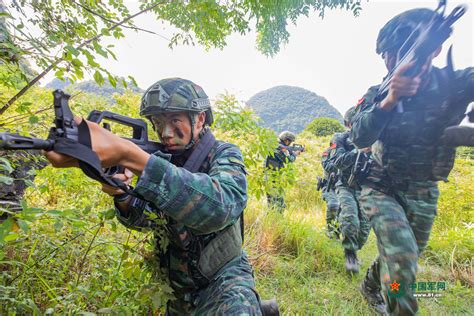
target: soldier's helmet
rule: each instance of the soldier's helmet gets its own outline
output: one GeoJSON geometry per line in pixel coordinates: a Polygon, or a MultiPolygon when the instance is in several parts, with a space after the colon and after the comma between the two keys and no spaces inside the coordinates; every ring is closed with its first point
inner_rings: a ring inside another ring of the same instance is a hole
{"type": "Polygon", "coordinates": [[[425,8],[414,9],[409,10],[395,16],[385,24],[379,32],[376,43],[376,53],[381,54],[385,52],[394,53],[398,51],[407,39],[417,28],[420,24],[427,23],[432,19],[435,13],[433,10],[425,8]]]}
{"type": "Polygon", "coordinates": [[[284,131],[279,134],[279,138],[283,143],[286,140],[290,141],[290,143],[295,141],[296,137],[295,134],[289,131],[284,131]]]}
{"type": "Polygon", "coordinates": [[[189,80],[178,78],[169,78],[160,80],[147,89],[143,95],[141,100],[140,115],[148,118],[153,115],[164,113],[185,111],[186,112],[197,113],[206,112],[206,117],[205,124],[210,126],[213,122],[212,110],[209,99],[203,89],[198,85],[189,80]]]}
{"type": "Polygon", "coordinates": [[[344,125],[348,127],[351,122],[352,118],[355,116],[356,112],[356,108],[355,106],[350,108],[345,112],[344,117],[344,125]]]}

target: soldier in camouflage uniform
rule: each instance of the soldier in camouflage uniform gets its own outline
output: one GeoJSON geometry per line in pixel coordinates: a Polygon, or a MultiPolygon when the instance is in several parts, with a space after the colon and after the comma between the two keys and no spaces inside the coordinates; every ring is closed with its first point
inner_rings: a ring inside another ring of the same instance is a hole
{"type": "MultiPolygon", "coordinates": [[[[432,60],[441,50],[440,46],[435,53],[428,58],[421,72],[413,77],[403,75],[413,64],[397,69],[392,78],[388,93],[381,102],[373,102],[377,92],[376,88],[369,89],[362,102],[360,112],[353,118],[352,137],[353,141],[359,148],[371,146],[374,160],[369,176],[362,186],[362,192],[359,201],[371,224],[377,237],[379,256],[367,273],[366,278],[361,286],[361,291],[369,302],[379,313],[383,313],[384,303],[380,301],[380,287],[387,303],[387,312],[397,315],[412,315],[417,312],[418,306],[410,285],[416,281],[417,261],[421,253],[427,244],[433,223],[436,216],[439,193],[437,181],[446,179],[453,166],[455,157],[455,148],[444,144],[440,140],[444,129],[449,126],[458,125],[462,119],[467,105],[474,100],[474,71],[473,67],[458,71],[454,71],[448,68],[439,69],[431,65],[432,60]],[[388,286],[395,283],[400,284],[400,288],[396,293],[388,286]],[[401,108],[395,109],[401,97],[404,97],[401,108]]],[[[427,23],[435,13],[428,9],[414,9],[395,16],[380,31],[377,41],[377,53],[381,54],[389,71],[394,68],[397,52],[412,30],[421,23],[427,23]]]]}
{"type": "MultiPolygon", "coordinates": [[[[167,303],[167,315],[189,314],[194,315],[261,315],[258,296],[255,289],[253,272],[242,246],[243,230],[243,212],[247,202],[247,190],[246,173],[241,152],[235,145],[215,140],[207,126],[212,124],[212,113],[208,98],[201,87],[187,80],[174,78],[161,80],[152,85],[143,95],[140,114],[150,119],[164,146],[163,151],[150,155],[128,141],[122,139],[93,123],[88,122],[92,140],[92,147],[104,165],[120,165],[129,169],[116,177],[129,184],[132,172],[140,177],[134,190],[137,196],[131,196],[116,188],[104,185],[102,190],[114,196],[118,220],[128,227],[140,230],[154,230],[157,238],[164,232],[155,219],[166,222],[164,231],[170,242],[166,249],[157,248],[161,268],[166,270],[175,298],[167,303]],[[195,173],[188,171],[186,163],[204,153],[203,161],[195,173]],[[201,146],[207,146],[207,151],[203,150],[201,146]]],[[[74,164],[68,163],[55,152],[46,154],[55,166],[66,167],[74,164]]]]}
{"type": "MultiPolygon", "coordinates": [[[[265,166],[271,173],[271,170],[279,170],[284,167],[288,163],[294,162],[296,160],[296,156],[300,154],[300,151],[293,151],[287,147],[295,141],[296,137],[294,133],[287,131],[282,131],[279,136],[279,143],[273,154],[267,157],[265,162],[265,166]]],[[[281,212],[287,207],[284,200],[284,192],[282,188],[273,185],[270,192],[267,192],[267,201],[269,206],[274,208],[281,212]]]]}
{"type": "MultiPolygon", "coordinates": [[[[370,227],[367,218],[360,209],[358,199],[360,195],[360,187],[356,181],[350,186],[348,180],[350,176],[357,157],[358,151],[350,139],[350,130],[342,133],[336,133],[331,142],[333,144],[331,154],[331,162],[334,168],[338,169],[338,178],[335,191],[339,201],[341,209],[338,218],[340,225],[340,229],[342,236],[342,244],[344,249],[345,259],[345,267],[348,272],[355,274],[359,272],[359,264],[357,256],[357,251],[361,249],[367,240],[370,231],[370,227]]],[[[344,121],[347,128],[351,127],[351,120],[354,114],[354,108],[350,108],[345,114],[344,121]]]]}
{"type": "MultiPolygon", "coordinates": [[[[338,199],[335,192],[334,188],[327,188],[329,179],[332,173],[334,173],[333,177],[337,171],[330,159],[331,157],[330,155],[332,148],[330,147],[322,153],[322,165],[324,172],[324,178],[326,183],[322,190],[323,190],[322,195],[323,199],[326,203],[326,217],[327,233],[330,238],[338,238],[338,227],[337,219],[340,207],[338,199]]],[[[331,142],[331,147],[333,145],[331,142]]]]}
{"type": "Polygon", "coordinates": [[[31,171],[38,169],[42,169],[46,164],[39,151],[32,150],[24,151],[0,151],[0,158],[8,160],[13,170],[9,172],[0,167],[0,176],[6,176],[15,180],[10,184],[4,183],[0,183],[0,220],[8,218],[8,213],[14,212],[18,212],[22,210],[21,201],[28,186],[27,185],[26,180],[33,181],[35,176],[31,171]]]}

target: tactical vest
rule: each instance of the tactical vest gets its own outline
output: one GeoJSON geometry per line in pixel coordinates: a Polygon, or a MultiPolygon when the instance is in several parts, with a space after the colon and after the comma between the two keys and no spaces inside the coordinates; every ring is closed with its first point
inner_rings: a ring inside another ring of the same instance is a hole
{"type": "Polygon", "coordinates": [[[403,111],[400,113],[394,110],[390,121],[383,131],[378,144],[374,144],[373,149],[376,156],[380,159],[385,171],[390,178],[394,180],[436,181],[441,180],[446,180],[454,164],[455,154],[455,148],[441,145],[440,138],[445,128],[456,123],[450,107],[450,82],[442,70],[434,68],[429,87],[421,93],[403,102],[403,111]]]}
{"type": "MultiPolygon", "coordinates": [[[[160,259],[163,265],[169,268],[174,256],[181,258],[185,257],[184,259],[187,263],[188,276],[193,280],[195,288],[201,288],[206,286],[226,264],[236,257],[241,255],[242,249],[244,229],[243,224],[243,212],[239,219],[232,225],[227,227],[221,231],[203,235],[199,235],[191,229],[167,216],[167,222],[166,229],[169,236],[170,246],[166,255],[160,259]]],[[[212,134],[210,132],[205,135],[183,167],[191,172],[209,172],[202,168],[209,152],[216,142],[213,136],[205,145],[205,138],[212,134]]],[[[182,284],[177,284],[173,287],[177,293],[182,289],[184,294],[188,294],[189,288],[182,288],[182,284]]],[[[217,146],[216,154],[229,147],[231,145],[226,143],[222,143],[217,146]]],[[[173,286],[174,277],[170,275],[170,280],[173,286]]]]}

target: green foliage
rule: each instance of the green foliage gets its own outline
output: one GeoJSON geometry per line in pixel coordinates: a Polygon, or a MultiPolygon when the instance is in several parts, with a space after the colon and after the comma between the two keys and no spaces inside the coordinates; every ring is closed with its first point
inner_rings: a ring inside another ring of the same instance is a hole
{"type": "Polygon", "coordinates": [[[31,60],[40,68],[45,69],[54,64],[58,53],[65,62],[55,66],[56,77],[63,79],[66,74],[70,80],[74,81],[82,79],[86,70],[93,69],[102,75],[111,75],[95,61],[95,57],[99,55],[106,58],[115,57],[109,46],[104,48],[98,41],[93,41],[88,45],[80,47],[78,45],[101,34],[120,39],[123,35],[122,28],[117,28],[110,34],[109,29],[119,21],[129,15],[128,9],[121,0],[110,2],[82,1],[37,1],[22,0],[12,2],[7,9],[11,15],[5,20],[6,28],[10,32],[15,31],[16,35],[13,44],[21,58],[31,60]]]}
{"type": "Polygon", "coordinates": [[[289,130],[296,133],[301,132],[315,117],[327,117],[336,119],[342,121],[342,117],[340,113],[328,103],[326,99],[312,92],[302,88],[287,86],[277,86],[272,88],[258,93],[252,97],[247,101],[247,105],[253,109],[262,120],[262,127],[270,128],[278,132],[285,130],[289,130]]]}
{"type": "MultiPolygon", "coordinates": [[[[219,96],[216,102],[214,111],[215,121],[214,125],[217,138],[236,144],[241,150],[243,154],[244,160],[248,173],[247,179],[249,184],[248,189],[250,194],[260,197],[264,195],[270,187],[266,177],[264,165],[265,158],[272,153],[277,146],[277,137],[273,131],[263,128],[258,125],[258,119],[250,109],[241,105],[233,95],[224,94],[219,96]]],[[[286,169],[282,169],[280,172],[272,174],[273,180],[279,182],[276,186],[281,188],[285,182],[282,180],[285,176],[286,169]]]]}
{"type": "Polygon", "coordinates": [[[306,125],[308,126],[304,129],[309,132],[316,136],[329,136],[334,134],[335,133],[339,132],[343,132],[345,129],[343,125],[338,121],[334,119],[326,118],[315,118],[310,124],[306,125]]]}
{"type": "Polygon", "coordinates": [[[224,2],[204,1],[192,1],[188,2],[178,1],[168,1],[154,9],[158,17],[169,22],[180,30],[173,35],[170,45],[175,45],[180,43],[193,44],[195,40],[200,44],[208,48],[213,46],[221,48],[225,46],[225,38],[233,32],[244,34],[249,32],[254,22],[257,33],[257,49],[269,57],[278,53],[281,45],[288,42],[289,34],[287,30],[288,22],[295,24],[299,16],[308,16],[311,11],[317,11],[322,18],[326,9],[334,9],[338,8],[348,10],[357,16],[360,10],[360,0],[320,1],[313,0],[309,1],[264,1],[247,0],[243,1],[228,1],[224,2]]]}

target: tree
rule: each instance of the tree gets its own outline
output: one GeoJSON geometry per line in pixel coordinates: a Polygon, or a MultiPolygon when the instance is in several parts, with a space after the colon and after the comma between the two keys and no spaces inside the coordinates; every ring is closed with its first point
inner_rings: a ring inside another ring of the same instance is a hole
{"type": "Polygon", "coordinates": [[[312,121],[312,122],[308,124],[305,130],[310,132],[316,136],[328,136],[338,132],[342,132],[344,131],[344,127],[338,120],[329,118],[317,118],[312,121]]]}
{"type": "Polygon", "coordinates": [[[143,0],[139,12],[131,15],[123,0],[98,1],[82,0],[37,1],[33,0],[15,0],[6,9],[6,28],[12,37],[12,45],[18,49],[15,55],[19,58],[27,58],[44,70],[13,97],[0,109],[0,115],[20,96],[48,72],[53,70],[58,78],[63,79],[66,75],[71,81],[82,80],[86,71],[93,74],[94,80],[100,84],[104,82],[104,77],[108,78],[112,85],[117,81],[116,77],[98,63],[95,58],[99,55],[106,58],[115,58],[111,45],[105,47],[100,44],[101,37],[110,36],[119,39],[123,37],[123,27],[157,34],[152,31],[140,29],[132,23],[134,17],[151,10],[158,20],[167,22],[178,29],[170,40],[170,46],[197,43],[207,48],[225,46],[227,36],[234,32],[245,34],[249,32],[251,23],[255,23],[257,34],[257,48],[266,55],[273,55],[277,53],[281,44],[288,42],[289,34],[286,28],[289,20],[294,24],[300,15],[308,16],[311,11],[318,11],[323,18],[325,10],[339,8],[352,11],[354,15],[358,15],[360,8],[360,0],[343,0],[271,1],[246,0],[216,1],[155,1],[143,0]]]}

